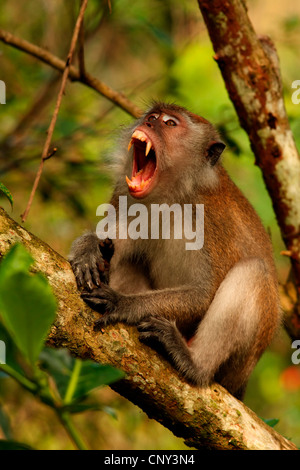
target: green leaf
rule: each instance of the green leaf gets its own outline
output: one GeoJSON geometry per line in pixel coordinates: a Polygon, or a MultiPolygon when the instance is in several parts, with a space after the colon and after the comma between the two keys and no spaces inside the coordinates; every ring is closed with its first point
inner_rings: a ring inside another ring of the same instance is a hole
{"type": "Polygon", "coordinates": [[[116,421],[117,419],[117,414],[114,408],[107,406],[105,406],[101,409],[110,416],[114,418],[116,421]]]}
{"type": "Polygon", "coordinates": [[[84,397],[94,389],[101,386],[108,385],[119,380],[124,377],[125,373],[112,367],[113,366],[99,364],[89,361],[83,361],[82,368],[79,377],[76,389],[73,396],[74,399],[80,399],[84,397]]]}
{"type": "Polygon", "coordinates": [[[51,375],[55,382],[59,393],[62,398],[64,397],[66,392],[74,364],[75,360],[71,356],[68,350],[64,349],[51,349],[46,347],[42,351],[39,358],[41,368],[51,375]]]}
{"type": "Polygon", "coordinates": [[[103,365],[89,361],[81,361],[81,365],[76,379],[74,382],[74,369],[76,362],[78,363],[78,359],[76,360],[65,350],[53,350],[45,347],[40,356],[41,367],[49,373],[54,379],[61,397],[64,399],[68,390],[72,379],[72,391],[71,395],[72,399],[68,406],[77,401],[83,400],[92,390],[100,386],[108,385],[124,377],[123,372],[108,365],[103,365]]]}
{"type": "MultiPolygon", "coordinates": [[[[5,358],[5,363],[20,373],[22,373],[22,369],[18,362],[18,358],[20,354],[15,344],[1,322],[0,323],[0,340],[4,342],[5,346],[6,357],[5,358]]],[[[0,374],[3,374],[3,376],[8,377],[5,373],[1,372],[0,374]]]]}
{"type": "Polygon", "coordinates": [[[92,404],[88,404],[72,403],[74,404],[64,406],[66,407],[63,408],[70,413],[75,414],[81,413],[87,411],[98,411],[103,410],[103,409],[102,405],[93,403],[92,404]]]}
{"type": "Polygon", "coordinates": [[[9,417],[3,407],[2,405],[0,408],[0,428],[2,429],[3,433],[4,436],[8,439],[10,439],[12,436],[12,432],[10,424],[10,420],[9,417]]]}
{"type": "Polygon", "coordinates": [[[279,420],[279,419],[274,418],[272,419],[264,419],[263,421],[271,427],[273,428],[274,426],[278,424],[279,420]]]}
{"type": "Polygon", "coordinates": [[[0,182],[0,191],[6,196],[10,203],[12,208],[13,208],[13,198],[10,192],[3,183],[0,182]]]}
{"type": "Polygon", "coordinates": [[[27,272],[34,261],[30,254],[26,250],[22,244],[16,242],[5,256],[1,262],[0,267],[0,283],[3,278],[11,275],[15,272],[21,272],[19,271],[27,272]]]}
{"type": "Polygon", "coordinates": [[[11,440],[0,440],[0,450],[34,450],[33,448],[26,444],[11,440]]]}
{"type": "Polygon", "coordinates": [[[56,302],[55,298],[47,281],[40,273],[33,275],[29,274],[27,270],[32,262],[32,259],[21,245],[14,247],[0,266],[0,313],[3,324],[18,348],[30,364],[34,365],[37,360],[44,343],[48,331],[55,318],[56,302]]]}

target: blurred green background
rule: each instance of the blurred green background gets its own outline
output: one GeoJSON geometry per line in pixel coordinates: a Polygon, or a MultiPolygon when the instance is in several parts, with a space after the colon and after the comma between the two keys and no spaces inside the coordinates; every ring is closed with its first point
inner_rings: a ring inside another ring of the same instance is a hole
{"type": "MultiPolygon", "coordinates": [[[[280,282],[285,282],[290,263],[280,253],[283,246],[270,201],[259,170],[255,165],[246,134],[241,130],[232,105],[228,97],[217,65],[213,59],[213,50],[196,1],[160,0],[132,2],[128,0],[90,0],[85,17],[85,57],[87,70],[116,90],[124,93],[142,109],[154,99],[175,102],[212,121],[220,130],[227,144],[224,163],[230,174],[255,207],[272,237],[280,282]]],[[[95,92],[81,84],[68,82],[52,143],[59,151],[47,162],[25,227],[46,242],[63,255],[67,256],[71,242],[86,229],[94,230],[97,222],[96,207],[110,198],[112,175],[108,164],[118,128],[133,121],[131,117],[95,92]]],[[[0,42],[0,78],[7,86],[6,104],[0,106],[0,181],[8,187],[14,198],[13,213],[5,198],[0,201],[18,223],[28,200],[56,99],[61,75],[32,57],[0,42]]],[[[291,363],[291,341],[282,329],[257,366],[249,383],[245,403],[264,419],[279,419],[276,430],[300,446],[300,367],[291,363]]],[[[86,413],[75,418],[91,449],[185,449],[184,443],[155,421],[148,419],[142,411],[106,387],[96,392],[94,399],[116,409],[117,419],[104,413],[86,413]]],[[[0,27],[45,48],[61,58],[66,58],[80,1],[68,0],[2,0],[0,27]]],[[[280,59],[286,106],[298,148],[300,141],[300,107],[291,102],[292,82],[300,78],[299,55],[300,33],[300,5],[298,0],[287,0],[283,3],[278,0],[248,0],[249,15],[258,34],[269,34],[275,43],[280,59]]],[[[9,416],[14,438],[40,449],[72,449],[70,441],[51,412],[32,398],[11,380],[2,378],[0,382],[0,406],[9,416]]]]}

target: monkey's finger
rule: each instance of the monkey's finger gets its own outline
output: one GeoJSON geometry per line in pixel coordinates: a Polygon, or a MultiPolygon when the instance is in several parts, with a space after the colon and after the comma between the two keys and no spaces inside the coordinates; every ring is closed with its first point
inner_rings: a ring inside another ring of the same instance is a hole
{"type": "Polygon", "coordinates": [[[118,314],[110,313],[105,312],[101,317],[101,318],[94,323],[94,330],[97,331],[98,331],[102,329],[111,324],[114,324],[120,321],[118,314]]]}
{"type": "Polygon", "coordinates": [[[81,294],[81,298],[92,308],[97,311],[101,313],[104,313],[108,308],[107,301],[98,297],[93,297],[92,293],[91,292],[89,296],[87,292],[81,294]]]}
{"type": "Polygon", "coordinates": [[[95,284],[100,287],[101,286],[101,282],[100,275],[98,267],[92,267],[91,272],[92,270],[92,277],[95,284]]]}
{"type": "Polygon", "coordinates": [[[144,321],[138,325],[137,328],[139,332],[150,331],[154,329],[155,327],[151,321],[144,321]]]}
{"type": "Polygon", "coordinates": [[[105,327],[107,326],[109,322],[108,321],[108,315],[104,314],[103,315],[99,320],[98,320],[94,323],[93,330],[96,331],[100,331],[105,327]]]}
{"type": "Polygon", "coordinates": [[[147,319],[141,322],[138,326],[138,331],[142,331],[147,330],[153,331],[162,328],[170,323],[169,320],[166,319],[162,317],[162,318],[152,316],[147,319]]]}
{"type": "Polygon", "coordinates": [[[84,278],[84,285],[88,287],[89,290],[93,290],[94,286],[94,285],[90,269],[89,265],[86,263],[84,266],[83,276],[84,278]]]}
{"type": "Polygon", "coordinates": [[[161,335],[156,331],[146,331],[144,332],[139,334],[139,339],[142,343],[149,344],[157,343],[161,343],[161,335]]]}
{"type": "Polygon", "coordinates": [[[84,280],[82,272],[78,267],[76,267],[73,272],[74,272],[75,277],[77,285],[80,289],[81,286],[82,288],[84,284],[84,280]]]}

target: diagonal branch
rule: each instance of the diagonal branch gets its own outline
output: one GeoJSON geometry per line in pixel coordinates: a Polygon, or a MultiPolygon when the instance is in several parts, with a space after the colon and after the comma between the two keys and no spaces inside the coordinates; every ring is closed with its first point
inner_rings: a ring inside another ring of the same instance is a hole
{"type": "Polygon", "coordinates": [[[11,219],[4,210],[0,208],[0,253],[4,255],[14,242],[22,242],[36,260],[35,269],[44,273],[51,285],[58,302],[57,318],[48,340],[50,345],[57,347],[66,347],[75,355],[82,358],[89,358],[102,363],[110,364],[125,371],[127,377],[113,386],[115,390],[145,411],[149,417],[155,419],[168,428],[176,435],[185,439],[187,445],[197,448],[228,450],[232,449],[251,450],[283,449],[296,450],[294,445],[260,420],[253,412],[218,385],[214,384],[205,390],[192,387],[182,381],[175,370],[153,350],[139,342],[136,328],[120,324],[106,328],[103,334],[93,331],[93,325],[97,315],[84,304],[79,296],[73,274],[68,262],[44,243],[11,219]]]}
{"type": "Polygon", "coordinates": [[[297,300],[294,305],[293,316],[289,320],[292,336],[300,338],[300,159],[289,124],[284,104],[278,57],[274,46],[269,38],[257,36],[249,19],[244,1],[240,0],[213,1],[198,0],[199,5],[215,51],[215,58],[222,74],[229,96],[234,105],[242,127],[247,133],[256,159],[256,163],[261,169],[266,186],[271,198],[282,236],[291,259],[297,292],[297,300]]]}
{"type": "MultiPolygon", "coordinates": [[[[114,90],[104,83],[95,77],[86,72],[84,76],[81,76],[80,71],[75,67],[71,65],[69,71],[68,78],[72,81],[80,82],[93,89],[97,92],[134,117],[139,117],[142,113],[142,111],[124,95],[114,90]]],[[[65,62],[46,50],[14,35],[0,28],[0,41],[1,41],[33,56],[40,60],[46,64],[61,72],[63,72],[65,68],[65,62]]]]}

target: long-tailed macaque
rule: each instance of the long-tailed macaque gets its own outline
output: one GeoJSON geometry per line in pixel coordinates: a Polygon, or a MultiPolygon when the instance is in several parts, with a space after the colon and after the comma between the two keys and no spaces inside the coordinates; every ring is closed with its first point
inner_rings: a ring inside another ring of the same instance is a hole
{"type": "MultiPolygon", "coordinates": [[[[255,211],[229,177],[221,164],[220,156],[225,147],[213,125],[206,120],[178,106],[157,103],[129,128],[124,131],[120,141],[118,174],[111,203],[119,214],[119,196],[126,196],[129,209],[135,203],[143,204],[150,213],[151,206],[164,204],[169,207],[175,204],[183,209],[184,205],[204,205],[204,242],[201,249],[186,249],[187,238],[175,238],[175,228],[171,229],[169,239],[165,237],[115,238],[111,244],[109,240],[99,240],[96,234],[88,233],[75,240],[69,258],[79,286],[85,288],[81,296],[95,310],[103,314],[97,323],[99,329],[117,322],[137,325],[142,341],[153,340],[161,344],[176,368],[187,380],[198,386],[205,386],[216,380],[236,397],[242,399],[249,375],[263,352],[270,342],[280,321],[277,280],[270,241],[255,211]],[[110,264],[109,273],[106,266],[109,260],[110,264]]],[[[183,223],[174,216],[173,223],[183,223]]],[[[195,229],[195,216],[192,223],[195,229]]]]}

